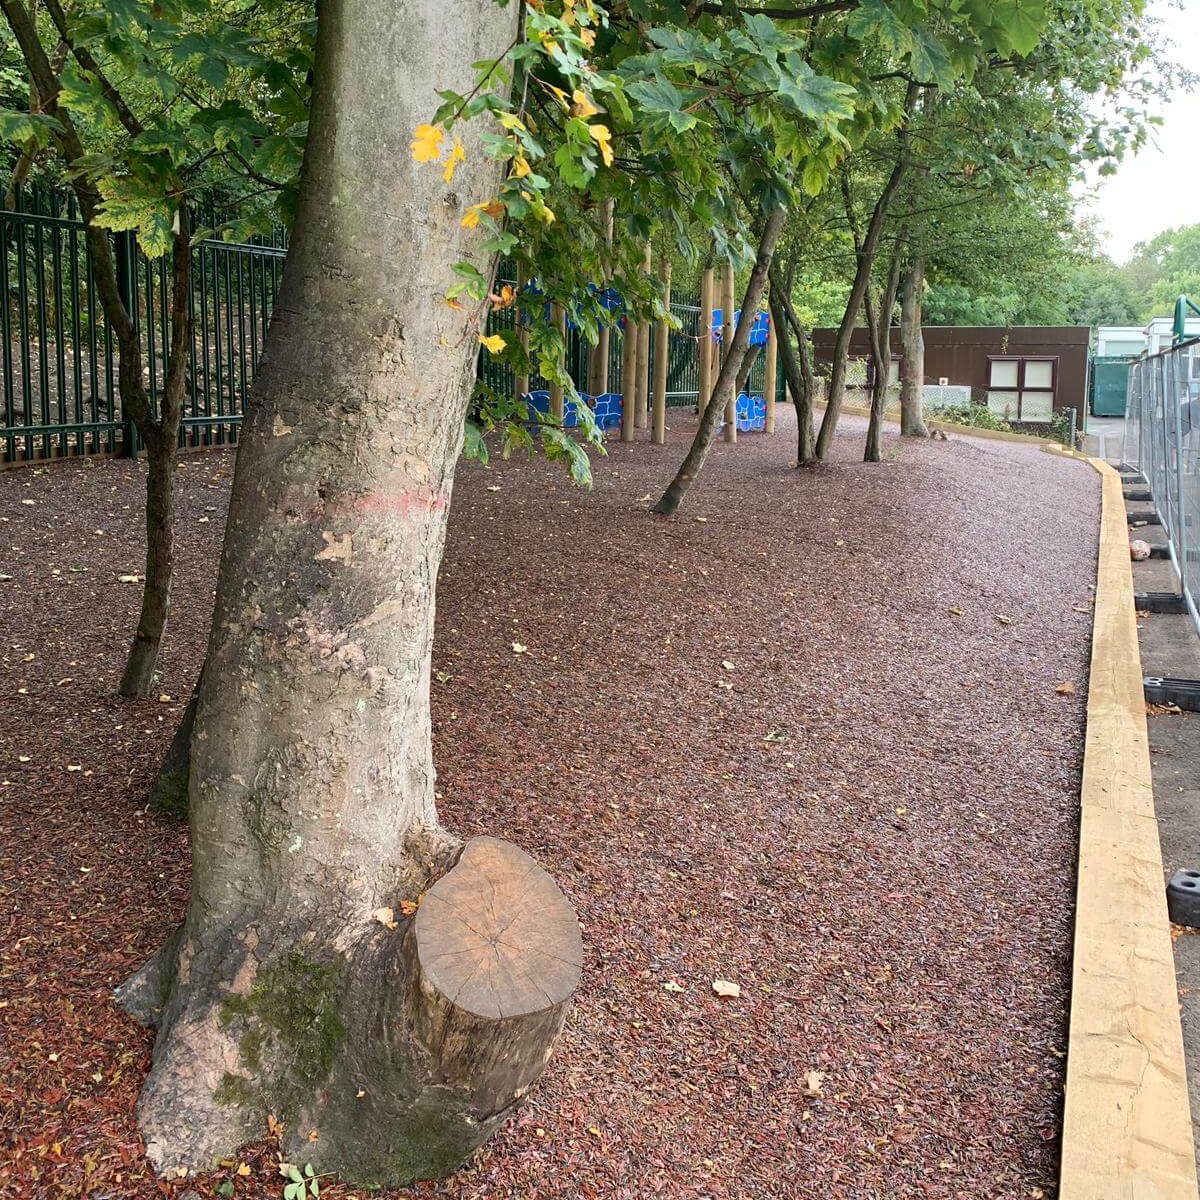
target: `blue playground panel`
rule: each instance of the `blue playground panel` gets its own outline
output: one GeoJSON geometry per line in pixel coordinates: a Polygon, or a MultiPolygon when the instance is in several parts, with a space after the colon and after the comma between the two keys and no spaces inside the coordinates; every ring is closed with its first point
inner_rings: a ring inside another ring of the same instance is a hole
{"type": "MultiPolygon", "coordinates": [[[[769,324],[769,315],[766,311],[758,310],[751,328],[749,345],[754,346],[765,346],[768,340],[769,324]]],[[[722,335],[724,326],[722,309],[716,307],[713,311],[714,339],[719,344],[722,340],[722,335]]],[[[741,315],[741,310],[735,310],[734,321],[735,326],[741,315]]]]}
{"type": "Polygon", "coordinates": [[[623,410],[622,394],[609,392],[589,400],[593,409],[597,425],[603,430],[620,428],[623,410]]]}
{"type": "Polygon", "coordinates": [[[744,393],[739,393],[736,402],[736,424],[739,432],[760,431],[765,430],[766,416],[766,405],[763,397],[744,393]]]}
{"type": "MultiPolygon", "coordinates": [[[[605,430],[620,427],[622,413],[622,399],[620,394],[609,393],[593,398],[581,392],[580,401],[592,407],[596,425],[605,430]]],[[[539,390],[525,394],[524,399],[527,407],[529,424],[537,424],[538,415],[550,416],[550,396],[548,390],[539,390]]],[[[575,401],[564,400],[563,428],[573,428],[579,425],[578,410],[575,401]]]]}

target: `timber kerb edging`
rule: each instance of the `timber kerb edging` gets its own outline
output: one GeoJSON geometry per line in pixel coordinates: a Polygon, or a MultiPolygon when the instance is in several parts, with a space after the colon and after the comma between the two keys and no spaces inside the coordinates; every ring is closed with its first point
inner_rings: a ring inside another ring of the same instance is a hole
{"type": "Polygon", "coordinates": [[[1065,1106],[1059,1200],[1197,1200],[1197,1175],[1173,954],[1154,801],[1125,508],[1120,474],[1106,462],[1064,449],[1057,453],[1090,464],[1102,478],[1102,504],[1080,814],[1081,818],[1065,1106]]]}

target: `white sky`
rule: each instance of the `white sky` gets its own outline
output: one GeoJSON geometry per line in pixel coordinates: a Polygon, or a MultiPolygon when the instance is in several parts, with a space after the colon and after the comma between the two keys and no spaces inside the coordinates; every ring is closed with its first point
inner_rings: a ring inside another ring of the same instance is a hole
{"type": "MultiPolygon", "coordinates": [[[[1121,163],[1116,174],[1105,179],[1092,178],[1095,193],[1086,208],[1098,217],[1104,233],[1103,247],[1118,262],[1127,261],[1135,244],[1171,227],[1200,223],[1200,91],[1176,91],[1156,110],[1164,123],[1151,131],[1152,144],[1121,163]]],[[[1200,75],[1200,0],[1149,0],[1148,11],[1160,20],[1170,44],[1169,57],[1200,75]]]]}

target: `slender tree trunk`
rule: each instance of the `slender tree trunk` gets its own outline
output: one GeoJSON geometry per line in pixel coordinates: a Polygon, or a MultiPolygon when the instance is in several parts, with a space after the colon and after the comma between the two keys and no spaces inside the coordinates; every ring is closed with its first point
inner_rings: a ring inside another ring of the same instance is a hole
{"type": "Polygon", "coordinates": [[[179,228],[174,236],[170,317],[171,337],[166,378],[158,420],[147,423],[144,432],[148,465],[145,521],[147,544],[144,585],[139,620],[119,689],[122,696],[145,696],[151,694],[159,653],[169,614],[174,564],[174,489],[179,427],[182,419],[187,375],[188,347],[191,340],[190,302],[191,274],[191,246],[186,208],[179,211],[179,228]]]}
{"type": "Polygon", "coordinates": [[[929,432],[924,422],[923,398],[925,351],[922,324],[922,295],[924,283],[924,258],[918,257],[911,261],[906,274],[902,293],[900,387],[901,435],[911,437],[929,437],[929,432]]]}
{"type": "Polygon", "coordinates": [[[879,309],[875,308],[868,290],[867,301],[873,371],[870,414],[864,454],[864,462],[881,462],[882,428],[891,373],[891,319],[896,300],[905,235],[901,233],[897,239],[888,264],[888,272],[881,291],[879,309]]]}
{"type": "MultiPolygon", "coordinates": [[[[611,332],[608,324],[604,324],[599,331],[597,342],[589,352],[588,385],[589,393],[594,397],[608,392],[608,380],[611,332]]],[[[601,210],[601,219],[605,232],[605,248],[606,252],[604,282],[606,288],[611,281],[611,273],[608,268],[613,238],[613,200],[609,198],[603,202],[601,210]]]]}
{"type": "Polygon", "coordinates": [[[772,272],[771,303],[772,319],[779,331],[780,356],[785,378],[797,416],[797,468],[810,463],[815,458],[815,434],[812,403],[814,394],[815,380],[808,332],[797,319],[787,289],[778,273],[772,272]],[[800,353],[793,348],[789,327],[800,353]]]}
{"type": "Polygon", "coordinates": [[[185,922],[161,952],[119,991],[126,1008],[158,1027],[153,1066],[137,1107],[148,1156],[161,1173],[200,1169],[264,1133],[269,1113],[285,1125],[284,1155],[364,1185],[401,1184],[450,1172],[501,1123],[542,1071],[580,973],[581,945],[575,915],[553,881],[516,847],[485,837],[461,844],[437,825],[428,701],[434,589],[477,353],[471,317],[443,303],[457,260],[471,258],[486,274],[496,267],[460,223],[466,207],[494,196],[500,169],[483,151],[478,127],[462,131],[466,157],[448,191],[438,169],[411,161],[410,132],[438,106],[437,89],[471,90],[474,62],[499,57],[518,31],[519,8],[480,0],[422,0],[402,7],[370,0],[323,0],[319,11],[311,119],[291,250],[240,442],[211,636],[195,714],[189,792],[194,878],[185,922]]]}
{"type": "MultiPolygon", "coordinates": [[[[171,347],[161,416],[155,416],[143,378],[143,357],[135,325],[121,298],[109,234],[96,223],[101,197],[82,168],[87,153],[69,112],[58,105],[60,56],[53,65],[40,41],[31,13],[19,0],[0,0],[0,6],[24,58],[41,110],[57,122],[55,135],[61,155],[71,171],[71,180],[85,223],[85,236],[96,294],[119,349],[118,386],[122,413],[132,421],[148,450],[146,576],[138,625],[119,690],[125,696],[149,694],[167,616],[173,561],[173,473],[190,333],[187,298],[190,264],[190,241],[186,208],[180,207],[173,251],[171,323],[171,347]]],[[[86,49],[70,46],[73,56],[95,76],[129,134],[135,137],[142,129],[86,49]]],[[[58,55],[69,45],[65,17],[56,1],[47,6],[62,38],[58,55]]]]}
{"type": "MultiPolygon", "coordinates": [[[[835,340],[827,402],[816,444],[817,458],[827,459],[843,403],[847,362],[852,334],[865,298],[878,246],[891,204],[903,181],[908,165],[909,121],[919,93],[919,85],[910,82],[907,90],[897,158],[873,210],[865,233],[860,243],[855,230],[856,252],[856,269],[851,289],[835,340]]],[[[849,182],[843,175],[843,183],[849,209],[849,182]]]]}
{"type": "Polygon", "coordinates": [[[742,314],[735,331],[729,353],[724,359],[691,447],[675,476],[652,511],[665,515],[674,515],[691,483],[702,469],[731,397],[735,398],[739,371],[749,346],[750,329],[762,297],[776,242],[786,220],[787,210],[780,207],[769,214],[760,237],[757,258],[747,286],[741,309],[742,314]]]}
{"type": "Polygon", "coordinates": [[[173,543],[174,508],[174,456],[148,443],[145,522],[146,540],[145,579],[138,622],[119,687],[120,696],[148,696],[152,687],[163,634],[167,623],[174,564],[173,543]]]}

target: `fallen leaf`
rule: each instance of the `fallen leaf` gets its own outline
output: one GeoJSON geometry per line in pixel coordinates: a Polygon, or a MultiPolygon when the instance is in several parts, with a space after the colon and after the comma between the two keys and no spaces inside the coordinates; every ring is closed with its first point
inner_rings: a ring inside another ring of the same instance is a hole
{"type": "Polygon", "coordinates": [[[1076,688],[1074,683],[1069,680],[1059,684],[1055,689],[1056,694],[1068,696],[1076,694],[1076,688]]]}
{"type": "Polygon", "coordinates": [[[1001,625],[1008,626],[1012,624],[1012,618],[998,614],[996,618],[1001,625]]]}
{"type": "Polygon", "coordinates": [[[398,927],[394,917],[394,910],[390,907],[381,907],[372,912],[372,918],[390,930],[398,927]]]}
{"type": "Polygon", "coordinates": [[[513,642],[511,645],[512,653],[519,655],[525,653],[527,650],[527,646],[518,642],[513,642]]]}
{"type": "Polygon", "coordinates": [[[740,996],[740,986],[736,983],[721,979],[714,979],[711,985],[713,992],[718,996],[728,998],[736,998],[740,996]]]}
{"type": "Polygon", "coordinates": [[[804,1081],[804,1092],[806,1096],[814,1097],[823,1094],[823,1086],[826,1075],[819,1071],[811,1069],[805,1072],[804,1081]]]}
{"type": "Polygon", "coordinates": [[[722,661],[722,666],[725,670],[730,671],[735,670],[735,663],[727,659],[722,661]]]}
{"type": "Polygon", "coordinates": [[[249,1177],[251,1173],[251,1169],[249,1165],[243,1162],[238,1165],[236,1169],[236,1175],[243,1177],[249,1177]]]}
{"type": "Polygon", "coordinates": [[[684,987],[674,980],[668,980],[662,985],[664,990],[670,993],[681,993],[685,990],[684,987]]]}
{"type": "Polygon", "coordinates": [[[954,606],[950,606],[947,611],[949,615],[958,616],[962,616],[964,611],[959,608],[954,606]]]}

